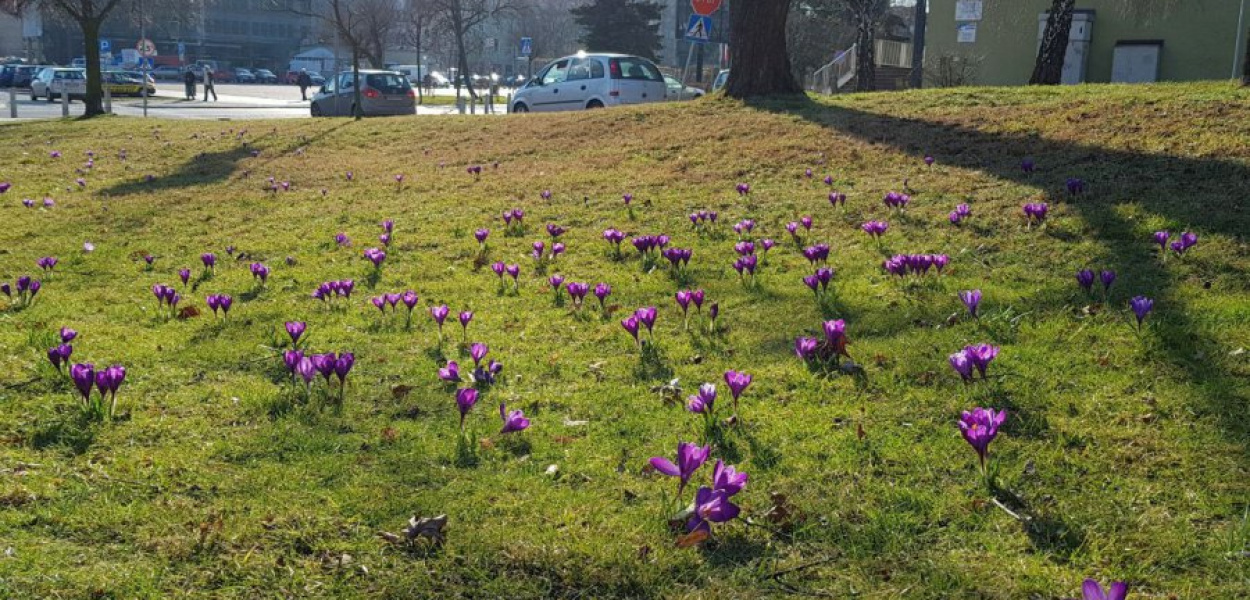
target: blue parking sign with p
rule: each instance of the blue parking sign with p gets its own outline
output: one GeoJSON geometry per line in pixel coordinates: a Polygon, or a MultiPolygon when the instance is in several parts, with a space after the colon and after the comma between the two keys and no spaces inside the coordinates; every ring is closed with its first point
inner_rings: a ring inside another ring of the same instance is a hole
{"type": "Polygon", "coordinates": [[[110,40],[105,39],[101,39],[99,42],[99,49],[101,53],[105,53],[110,52],[111,48],[110,40]]]}

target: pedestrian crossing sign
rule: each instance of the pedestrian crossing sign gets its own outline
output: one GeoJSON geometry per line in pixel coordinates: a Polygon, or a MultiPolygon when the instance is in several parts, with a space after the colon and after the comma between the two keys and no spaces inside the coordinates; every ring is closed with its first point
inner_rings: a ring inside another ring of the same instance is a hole
{"type": "Polygon", "coordinates": [[[712,23],[711,17],[694,14],[692,14],[686,29],[685,38],[688,42],[705,43],[709,42],[711,37],[712,23]]]}

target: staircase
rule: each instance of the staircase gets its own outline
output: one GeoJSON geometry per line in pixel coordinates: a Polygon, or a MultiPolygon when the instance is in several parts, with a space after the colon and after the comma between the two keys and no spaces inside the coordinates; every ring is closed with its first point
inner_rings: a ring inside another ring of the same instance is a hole
{"type": "MultiPolygon", "coordinates": [[[[876,65],[874,81],[876,90],[897,90],[906,88],[912,68],[912,44],[905,42],[875,39],[874,61],[876,65]]],[[[816,71],[809,77],[806,88],[811,92],[823,94],[832,94],[844,91],[853,91],[857,86],[857,44],[835,56],[833,60],[816,71]]]]}

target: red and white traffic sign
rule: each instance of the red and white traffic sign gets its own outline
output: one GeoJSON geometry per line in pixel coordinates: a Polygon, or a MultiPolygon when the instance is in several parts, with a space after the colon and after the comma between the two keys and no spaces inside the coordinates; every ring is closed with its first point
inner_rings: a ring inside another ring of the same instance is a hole
{"type": "Polygon", "coordinates": [[[722,0],[691,0],[691,5],[695,14],[702,16],[709,16],[716,12],[722,6],[722,0]]]}

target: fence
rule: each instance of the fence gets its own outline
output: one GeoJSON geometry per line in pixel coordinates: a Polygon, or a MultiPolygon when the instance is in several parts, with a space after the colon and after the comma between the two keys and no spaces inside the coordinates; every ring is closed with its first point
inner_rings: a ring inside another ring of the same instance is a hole
{"type": "Polygon", "coordinates": [[[857,45],[852,45],[851,47],[840,53],[829,63],[814,72],[809,79],[807,89],[816,93],[831,94],[835,92],[854,78],[856,70],[857,52],[857,45]]]}

